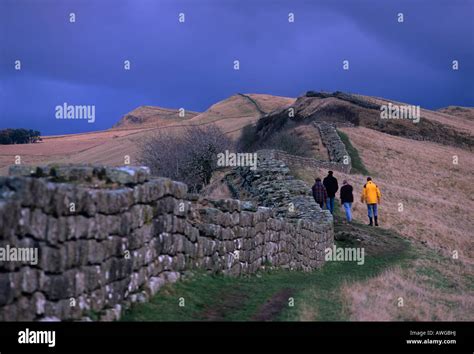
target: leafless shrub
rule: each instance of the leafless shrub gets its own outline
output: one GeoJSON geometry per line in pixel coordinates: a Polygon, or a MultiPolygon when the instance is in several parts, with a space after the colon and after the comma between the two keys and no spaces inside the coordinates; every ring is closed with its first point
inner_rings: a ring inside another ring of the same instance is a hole
{"type": "Polygon", "coordinates": [[[142,144],[140,154],[140,162],[145,165],[149,166],[153,174],[166,177],[186,183],[191,191],[197,192],[211,181],[212,174],[217,168],[217,154],[222,153],[233,148],[233,143],[231,139],[215,125],[208,125],[206,126],[197,126],[186,128],[183,134],[173,134],[168,132],[162,131],[147,140],[142,144]]]}

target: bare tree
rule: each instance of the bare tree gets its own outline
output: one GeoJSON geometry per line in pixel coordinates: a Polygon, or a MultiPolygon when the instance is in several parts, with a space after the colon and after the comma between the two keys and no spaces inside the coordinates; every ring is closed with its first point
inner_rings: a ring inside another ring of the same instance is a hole
{"type": "Polygon", "coordinates": [[[206,126],[195,126],[187,128],[182,135],[161,131],[156,135],[148,139],[142,144],[140,154],[140,162],[145,165],[149,166],[153,174],[171,178],[172,179],[185,182],[192,191],[199,191],[202,187],[210,182],[213,173],[217,168],[217,154],[233,148],[233,143],[231,139],[215,125],[208,125],[206,126]]]}

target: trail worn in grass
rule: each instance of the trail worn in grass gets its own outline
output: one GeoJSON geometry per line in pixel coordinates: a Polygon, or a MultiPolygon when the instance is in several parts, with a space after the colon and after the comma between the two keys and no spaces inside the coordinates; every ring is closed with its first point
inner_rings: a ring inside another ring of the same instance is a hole
{"type": "Polygon", "coordinates": [[[346,147],[346,149],[351,159],[351,164],[352,166],[351,173],[358,173],[364,175],[370,175],[361,158],[357,149],[352,145],[348,136],[348,135],[343,132],[339,130],[337,130],[337,132],[346,147]]]}

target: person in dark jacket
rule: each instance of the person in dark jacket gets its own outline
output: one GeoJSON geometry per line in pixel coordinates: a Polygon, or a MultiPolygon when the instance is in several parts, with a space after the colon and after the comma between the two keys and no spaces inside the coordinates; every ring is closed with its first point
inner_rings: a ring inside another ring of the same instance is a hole
{"type": "Polygon", "coordinates": [[[351,207],[354,199],[353,196],[353,188],[345,179],[343,182],[343,186],[341,187],[340,192],[341,205],[345,208],[346,218],[349,223],[352,221],[351,207]]]}
{"type": "Polygon", "coordinates": [[[327,198],[327,193],[326,189],[322,183],[320,178],[315,178],[315,183],[312,187],[312,192],[314,199],[320,206],[322,210],[325,202],[327,198]]]}
{"type": "Polygon", "coordinates": [[[325,177],[323,181],[323,185],[325,186],[327,193],[327,200],[326,204],[328,209],[331,213],[332,215],[334,208],[334,201],[336,193],[338,190],[338,184],[337,180],[333,175],[333,171],[328,171],[328,176],[325,177]]]}

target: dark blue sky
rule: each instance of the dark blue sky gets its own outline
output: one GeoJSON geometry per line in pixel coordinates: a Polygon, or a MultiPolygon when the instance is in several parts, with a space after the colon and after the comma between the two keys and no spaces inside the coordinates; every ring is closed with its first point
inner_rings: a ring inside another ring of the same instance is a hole
{"type": "Polygon", "coordinates": [[[433,109],[451,105],[474,106],[474,0],[464,0],[186,0],[0,0],[0,128],[25,127],[38,129],[44,134],[72,133],[110,128],[124,114],[142,104],[202,111],[214,103],[236,93],[265,93],[295,97],[309,90],[338,90],[390,98],[433,109]],[[91,124],[84,120],[55,120],[55,107],[65,102],[75,105],[96,105],[96,122],[91,124]],[[459,71],[451,71],[451,63],[456,58],[460,63],[459,71]],[[131,60],[132,70],[122,70],[125,59],[131,60]],[[22,71],[14,71],[14,63],[18,58],[22,63],[22,71]],[[350,59],[350,71],[342,71],[342,62],[350,59]],[[398,12],[404,13],[405,21],[402,25],[396,21],[398,12]],[[179,12],[185,13],[186,23],[178,23],[179,12]],[[295,23],[288,23],[288,12],[295,13],[295,23]],[[233,62],[240,59],[240,71],[233,71],[233,62]],[[70,12],[76,13],[76,23],[69,23],[70,12]]]}

